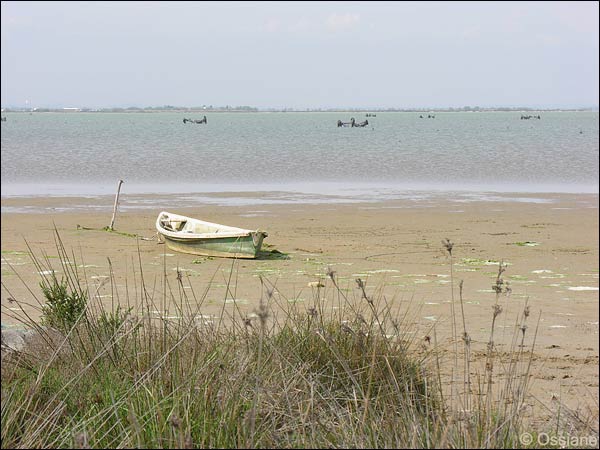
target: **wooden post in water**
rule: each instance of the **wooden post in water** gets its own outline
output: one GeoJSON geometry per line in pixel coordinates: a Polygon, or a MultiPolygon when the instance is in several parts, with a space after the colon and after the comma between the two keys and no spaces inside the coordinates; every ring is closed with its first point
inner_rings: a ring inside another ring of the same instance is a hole
{"type": "Polygon", "coordinates": [[[120,191],[121,186],[123,182],[123,180],[119,180],[117,193],[116,194],[113,211],[113,214],[111,222],[111,223],[109,228],[112,232],[114,224],[117,210],[118,202],[120,191]]]}

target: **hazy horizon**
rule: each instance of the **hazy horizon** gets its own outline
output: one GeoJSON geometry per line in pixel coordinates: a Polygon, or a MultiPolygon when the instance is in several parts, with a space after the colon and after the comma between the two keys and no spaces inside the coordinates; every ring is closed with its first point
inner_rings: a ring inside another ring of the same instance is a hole
{"type": "Polygon", "coordinates": [[[270,2],[7,2],[2,2],[1,57],[1,102],[3,108],[110,108],[178,106],[248,106],[260,109],[439,109],[471,107],[560,109],[597,108],[599,103],[599,51],[598,2],[270,2]]]}
{"type": "MultiPolygon", "coordinates": [[[[449,111],[460,112],[466,107],[471,109],[467,112],[473,112],[473,108],[480,108],[483,112],[492,110],[516,110],[547,111],[560,110],[587,111],[596,112],[600,107],[596,105],[554,106],[521,105],[489,106],[474,105],[452,106],[390,107],[337,107],[307,107],[303,108],[283,107],[257,107],[249,105],[232,104],[234,105],[212,105],[212,108],[205,108],[214,112],[228,112],[225,108],[229,106],[231,110],[244,112],[240,108],[247,107],[254,108],[250,112],[289,111],[325,112],[346,111],[373,111],[384,112],[388,110],[397,112],[424,111],[449,111]]],[[[134,108],[143,110],[152,109],[163,110],[160,108],[191,109],[199,111],[204,105],[114,105],[102,107],[91,107],[86,105],[58,104],[59,105],[44,106],[27,108],[19,105],[1,105],[2,109],[15,110],[12,112],[26,112],[32,110],[42,109],[46,110],[77,109],[90,110],[90,112],[113,109],[129,109],[134,108]]]]}

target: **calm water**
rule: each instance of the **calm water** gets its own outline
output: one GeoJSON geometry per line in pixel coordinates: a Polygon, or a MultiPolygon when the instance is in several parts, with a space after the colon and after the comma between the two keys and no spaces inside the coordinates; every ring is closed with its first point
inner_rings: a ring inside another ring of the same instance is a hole
{"type": "Polygon", "coordinates": [[[528,192],[598,192],[599,174],[599,116],[597,112],[540,112],[541,119],[520,120],[520,112],[490,113],[436,113],[435,119],[419,119],[419,113],[377,113],[365,128],[337,128],[337,120],[349,121],[352,115],[359,121],[365,120],[365,113],[207,113],[207,125],[181,123],[183,118],[202,118],[200,113],[9,113],[1,126],[1,179],[3,196],[39,194],[93,194],[114,193],[118,179],[125,180],[124,188],[131,192],[146,193],[297,189],[316,193],[325,189],[358,189],[363,192],[375,186],[399,189],[464,189],[473,191],[528,192]]]}

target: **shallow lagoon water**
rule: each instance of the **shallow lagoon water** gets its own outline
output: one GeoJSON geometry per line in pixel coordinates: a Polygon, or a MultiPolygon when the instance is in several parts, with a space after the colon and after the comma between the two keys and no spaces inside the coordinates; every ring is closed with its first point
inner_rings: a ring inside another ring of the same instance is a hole
{"type": "Polygon", "coordinates": [[[194,113],[152,113],[6,113],[7,121],[2,123],[2,196],[90,196],[114,194],[119,179],[124,179],[123,192],[130,194],[156,194],[278,191],[297,194],[326,196],[334,203],[339,197],[362,199],[368,197],[382,200],[397,198],[403,193],[414,197],[419,192],[541,192],[598,193],[599,133],[598,112],[541,112],[541,119],[520,120],[520,112],[437,113],[435,119],[419,119],[419,113],[378,112],[367,128],[337,128],[337,119],[362,118],[359,112],[267,113],[207,113],[208,123],[203,125],[181,123],[194,113]]]}

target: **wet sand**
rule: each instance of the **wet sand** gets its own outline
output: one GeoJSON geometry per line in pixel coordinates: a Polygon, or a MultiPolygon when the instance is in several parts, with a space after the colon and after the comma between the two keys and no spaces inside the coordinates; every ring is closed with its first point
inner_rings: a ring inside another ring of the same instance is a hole
{"type": "MultiPolygon", "coordinates": [[[[539,322],[533,360],[530,404],[538,408],[541,403],[551,408],[553,395],[572,409],[598,411],[598,329],[599,313],[598,194],[499,195],[494,201],[457,201],[451,197],[422,202],[404,199],[379,202],[310,204],[306,203],[223,206],[181,206],[172,199],[147,197],[142,206],[121,208],[114,225],[119,234],[99,230],[110,224],[113,198],[2,198],[2,232],[2,325],[15,324],[21,308],[32,317],[39,318],[36,300],[26,286],[41,300],[40,277],[31,261],[26,241],[37,257],[47,254],[54,269],[61,272],[54,236],[55,226],[67,251],[72,254],[91,287],[108,307],[116,301],[135,303],[140,295],[140,261],[149,295],[162,296],[164,273],[176,297],[179,273],[190,308],[206,316],[229,314],[251,315],[264,294],[260,277],[276,285],[275,306],[295,304],[309,308],[316,292],[314,283],[320,281],[326,286],[321,294],[328,295],[333,287],[326,272],[333,269],[340,285],[350,297],[359,295],[355,279],[364,279],[369,295],[385,300],[399,311],[410,311],[407,320],[417,340],[430,336],[434,325],[439,346],[448,351],[445,360],[451,365],[451,261],[441,241],[447,238],[454,243],[452,265],[455,299],[458,303],[458,281],[464,281],[463,303],[467,329],[473,339],[474,371],[483,373],[482,356],[491,330],[492,306],[497,298],[492,289],[500,260],[508,264],[503,280],[510,282],[511,294],[499,298],[503,310],[496,323],[496,345],[500,352],[508,350],[515,328],[515,321],[527,301],[530,308],[528,345],[539,322]],[[154,222],[162,209],[213,222],[268,232],[265,251],[278,250],[289,257],[237,261],[175,253],[157,241],[154,222]],[[112,268],[120,298],[111,297],[111,284],[105,282],[112,268]]],[[[174,305],[166,305],[166,314],[176,314],[174,305]]],[[[458,329],[462,333],[462,319],[458,316],[458,329]]]]}

